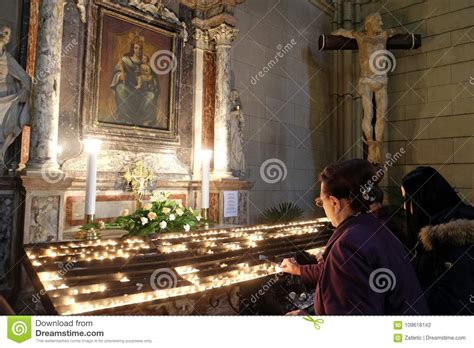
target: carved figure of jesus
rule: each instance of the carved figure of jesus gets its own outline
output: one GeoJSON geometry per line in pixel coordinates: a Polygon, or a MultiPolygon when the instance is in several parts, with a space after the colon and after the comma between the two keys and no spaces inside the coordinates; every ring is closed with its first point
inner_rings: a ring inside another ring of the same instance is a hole
{"type": "Polygon", "coordinates": [[[392,29],[384,30],[381,16],[378,12],[367,16],[364,22],[364,31],[354,31],[343,29],[339,29],[333,32],[332,35],[338,35],[357,40],[359,54],[358,52],[361,73],[358,84],[358,91],[361,96],[363,111],[362,127],[368,148],[368,159],[370,162],[380,164],[381,160],[381,145],[388,103],[387,88],[388,79],[387,74],[394,62],[393,54],[386,50],[387,39],[397,34],[397,31],[392,29]],[[374,93],[376,108],[375,133],[372,125],[373,115],[373,107],[372,102],[374,93]]]}

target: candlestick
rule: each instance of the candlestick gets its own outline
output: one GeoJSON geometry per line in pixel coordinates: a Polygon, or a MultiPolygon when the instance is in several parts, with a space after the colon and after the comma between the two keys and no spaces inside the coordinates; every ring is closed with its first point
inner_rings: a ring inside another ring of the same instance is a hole
{"type": "Polygon", "coordinates": [[[97,168],[97,159],[100,148],[101,141],[97,139],[84,139],[84,149],[87,154],[87,164],[86,187],[86,192],[85,215],[95,215],[96,186],[97,168]]]}
{"type": "MultiPolygon", "coordinates": [[[[84,139],[84,149],[87,155],[87,163],[86,186],[85,209],[85,217],[86,223],[93,223],[95,219],[96,188],[97,174],[97,160],[98,154],[100,150],[101,141],[97,139],[84,139]]],[[[86,235],[86,239],[95,239],[99,237],[97,231],[93,228],[88,230],[86,235]]]]}
{"type": "Polygon", "coordinates": [[[208,214],[209,208],[204,208],[201,210],[201,214],[202,218],[205,222],[204,223],[204,227],[202,227],[206,230],[210,229],[209,228],[208,218],[208,214]]]}
{"type": "MultiPolygon", "coordinates": [[[[208,150],[201,150],[202,164],[202,202],[201,206],[203,214],[204,219],[207,220],[208,216],[209,202],[209,195],[210,173],[210,162],[212,155],[212,151],[208,150]]],[[[207,222],[204,224],[208,225],[207,222]]]]}

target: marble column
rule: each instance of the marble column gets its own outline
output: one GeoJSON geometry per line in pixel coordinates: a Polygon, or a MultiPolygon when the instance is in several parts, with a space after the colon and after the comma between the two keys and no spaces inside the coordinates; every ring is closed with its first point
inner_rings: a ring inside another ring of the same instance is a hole
{"type": "Polygon", "coordinates": [[[237,36],[238,30],[224,23],[214,28],[209,30],[210,37],[215,41],[216,47],[216,97],[215,108],[214,131],[214,173],[215,177],[228,178],[232,177],[230,165],[230,132],[228,118],[230,114],[230,103],[229,99],[230,89],[230,72],[231,58],[230,53],[231,43],[237,36]]]}
{"type": "Polygon", "coordinates": [[[204,53],[209,47],[209,35],[207,31],[196,28],[194,35],[195,42],[194,55],[194,78],[193,85],[194,83],[193,108],[193,180],[200,180],[201,176],[201,159],[202,141],[203,127],[204,119],[203,121],[204,81],[204,53]]]}
{"type": "Polygon", "coordinates": [[[57,157],[58,135],[59,103],[61,64],[61,56],[64,10],[65,0],[42,0],[39,11],[39,20],[34,77],[32,91],[31,129],[30,156],[26,166],[26,174],[60,172],[57,157]]]}

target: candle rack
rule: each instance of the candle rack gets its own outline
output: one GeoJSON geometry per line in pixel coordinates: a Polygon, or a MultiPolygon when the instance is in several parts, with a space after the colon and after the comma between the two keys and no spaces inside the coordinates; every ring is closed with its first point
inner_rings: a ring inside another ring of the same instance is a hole
{"type": "Polygon", "coordinates": [[[270,260],[278,262],[301,251],[318,252],[326,243],[332,231],[327,228],[327,220],[318,219],[304,222],[199,231],[188,233],[164,233],[151,238],[131,238],[91,240],[25,245],[23,263],[36,291],[42,295],[41,300],[48,314],[74,315],[83,314],[129,314],[139,308],[141,314],[158,314],[156,307],[190,300],[194,305],[187,308],[194,314],[203,314],[196,302],[200,299],[219,294],[238,293],[238,287],[276,275],[278,271],[275,263],[258,257],[263,255],[270,260]]]}

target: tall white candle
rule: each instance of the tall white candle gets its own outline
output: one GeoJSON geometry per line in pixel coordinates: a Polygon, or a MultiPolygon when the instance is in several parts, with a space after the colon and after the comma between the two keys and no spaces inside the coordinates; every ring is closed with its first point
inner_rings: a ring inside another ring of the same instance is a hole
{"type": "Polygon", "coordinates": [[[201,208],[204,209],[208,209],[209,207],[209,194],[210,172],[210,162],[212,155],[212,151],[208,150],[203,150],[201,151],[202,157],[202,203],[201,208]]]}
{"type": "Polygon", "coordinates": [[[98,154],[100,150],[101,141],[97,139],[84,139],[84,149],[87,155],[87,165],[86,186],[86,190],[85,215],[95,215],[96,193],[97,166],[97,160],[98,154]]]}

